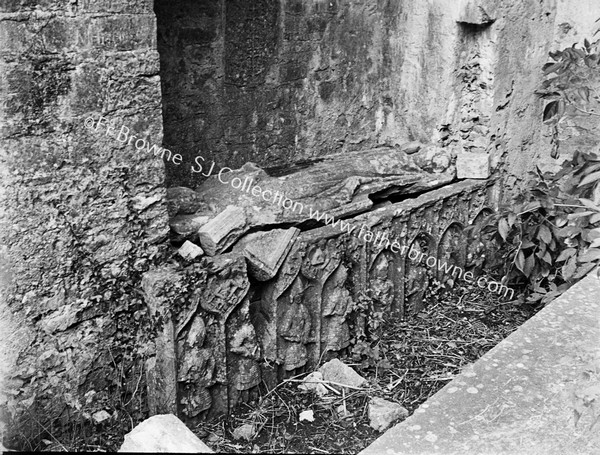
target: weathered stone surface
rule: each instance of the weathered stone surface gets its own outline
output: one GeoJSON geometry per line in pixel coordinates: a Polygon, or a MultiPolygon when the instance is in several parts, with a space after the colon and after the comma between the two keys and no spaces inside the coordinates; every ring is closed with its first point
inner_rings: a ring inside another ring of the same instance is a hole
{"type": "Polygon", "coordinates": [[[193,214],[202,210],[206,211],[208,209],[205,204],[203,204],[198,194],[192,189],[185,187],[171,187],[167,189],[167,206],[170,218],[178,214],[193,214]]]}
{"type": "Polygon", "coordinates": [[[303,379],[301,384],[297,385],[299,389],[305,391],[315,391],[316,395],[322,396],[326,395],[330,392],[323,384],[323,375],[319,370],[310,374],[303,379]]]}
{"type": "Polygon", "coordinates": [[[598,419],[597,409],[592,406],[591,395],[587,407],[582,399],[576,399],[592,387],[598,387],[600,358],[598,343],[600,336],[600,283],[595,269],[586,277],[540,311],[473,364],[469,366],[405,420],[388,431],[363,451],[363,455],[422,453],[435,455],[488,453],[545,455],[578,454],[600,453],[600,432],[592,424],[598,419]],[[580,412],[577,425],[575,424],[576,412],[580,412]]]}
{"type": "MultiPolygon", "coordinates": [[[[67,446],[69,438],[66,422],[56,416],[68,416],[70,428],[88,424],[81,413],[68,414],[74,403],[85,403],[84,393],[93,390],[106,392],[116,380],[124,394],[133,395],[151,339],[140,291],[140,275],[161,255],[168,233],[163,164],[159,157],[139,151],[115,139],[122,125],[138,136],[160,144],[162,140],[162,113],[154,12],[150,3],[134,0],[129,7],[121,1],[122,15],[116,6],[108,16],[82,13],[82,4],[51,0],[42,2],[0,2],[0,16],[0,245],[5,245],[13,274],[9,288],[0,294],[8,312],[15,314],[18,330],[9,332],[26,341],[11,346],[19,362],[10,369],[11,383],[19,384],[10,395],[16,404],[5,441],[22,450],[40,443],[40,425],[52,429],[53,436],[67,446]],[[86,119],[98,120],[103,112],[112,129],[90,127],[86,119]],[[31,380],[38,371],[40,379],[31,380]]],[[[141,404],[133,398],[121,413],[135,416],[141,404]]],[[[101,408],[101,402],[90,403],[95,412],[101,408]]],[[[105,10],[108,2],[93,2],[105,10]]],[[[2,312],[1,320],[13,320],[2,312]]]]}
{"type": "Polygon", "coordinates": [[[443,148],[429,144],[430,145],[423,146],[413,157],[416,164],[425,171],[435,174],[449,173],[453,176],[455,176],[455,170],[452,164],[451,165],[453,156],[452,150],[443,149],[443,148]]]}
{"type": "Polygon", "coordinates": [[[400,150],[407,154],[413,154],[418,152],[421,150],[420,149],[425,145],[420,142],[416,141],[406,143],[400,145],[400,150]]]}
{"type": "MultiPolygon", "coordinates": [[[[473,222],[479,225],[491,210],[486,207],[493,188],[488,182],[465,181],[403,202],[388,205],[349,220],[349,230],[331,226],[305,231],[299,235],[276,276],[260,292],[260,300],[255,296],[253,321],[265,358],[280,365],[275,374],[281,379],[300,372],[299,368],[311,370],[318,368],[321,359],[349,347],[352,338],[364,336],[370,321],[356,312],[358,297],[362,291],[373,300],[372,311],[388,314],[416,314],[423,306],[425,291],[432,281],[447,278],[438,275],[437,269],[409,260],[406,251],[425,252],[460,267],[466,267],[466,241],[461,241],[463,234],[461,227],[473,222]],[[388,242],[373,242],[375,236],[388,242]]],[[[468,267],[474,267],[472,256],[468,267]]]]}
{"type": "Polygon", "coordinates": [[[212,214],[194,214],[192,215],[178,215],[169,219],[169,225],[172,233],[173,241],[189,240],[193,241],[197,240],[198,230],[216,216],[212,214]]]}
{"type": "Polygon", "coordinates": [[[143,275],[142,288],[145,295],[145,301],[148,306],[150,315],[153,319],[162,321],[162,328],[154,342],[155,346],[155,354],[146,360],[147,389],[149,410],[152,414],[167,413],[177,413],[177,376],[175,334],[173,320],[170,310],[170,301],[168,297],[163,295],[162,291],[166,286],[177,285],[182,286],[183,276],[172,267],[165,267],[159,270],[150,271],[143,275]]]}
{"type": "Polygon", "coordinates": [[[490,175],[490,158],[488,154],[482,153],[460,152],[457,156],[456,164],[457,170],[457,178],[482,179],[487,179],[490,175]]]}
{"type": "Polygon", "coordinates": [[[408,412],[405,408],[398,404],[378,397],[374,397],[370,399],[368,407],[368,414],[370,422],[370,426],[374,429],[381,432],[386,430],[393,424],[400,419],[408,416],[408,412]]]}
{"type": "Polygon", "coordinates": [[[159,453],[215,453],[205,444],[174,415],[170,414],[152,416],[138,425],[129,433],[125,436],[125,440],[118,452],[159,453]]]}
{"type": "Polygon", "coordinates": [[[191,261],[205,254],[201,247],[189,241],[185,241],[183,245],[179,248],[178,253],[180,256],[189,261],[191,261]]]}
{"type": "Polygon", "coordinates": [[[320,367],[319,372],[323,375],[323,380],[335,382],[338,385],[347,385],[353,387],[360,387],[366,384],[367,380],[354,371],[352,368],[346,365],[338,359],[332,359],[320,367]]]}
{"type": "Polygon", "coordinates": [[[428,141],[436,134],[441,113],[447,110],[449,81],[454,77],[455,45],[459,38],[456,23],[457,1],[418,3],[406,0],[389,3],[373,4],[371,0],[359,0],[350,4],[335,2],[319,5],[303,2],[231,1],[223,11],[218,5],[176,1],[156,4],[165,112],[165,142],[184,154],[184,165],[168,165],[169,184],[193,186],[204,179],[200,172],[189,173],[196,157],[202,154],[205,173],[213,160],[218,166],[240,167],[249,160],[262,166],[283,165],[330,154],[369,149],[389,139],[402,143],[410,139],[428,141]],[[202,33],[190,33],[198,24],[202,24],[202,33]],[[403,46],[403,52],[393,52],[394,45],[403,46]],[[197,47],[199,52],[186,52],[197,47]]]}
{"type": "Polygon", "coordinates": [[[286,230],[278,229],[268,231],[249,234],[244,237],[237,242],[233,249],[234,252],[238,252],[245,256],[249,263],[249,269],[253,276],[260,281],[266,281],[272,279],[275,275],[292,246],[295,239],[300,231],[294,227],[286,230]]]}
{"type": "Polygon", "coordinates": [[[256,429],[255,425],[251,424],[244,424],[236,428],[235,428],[232,434],[235,440],[242,439],[249,441],[256,435],[256,429]]]}
{"type": "Polygon", "coordinates": [[[490,16],[486,11],[482,5],[485,3],[480,0],[462,0],[461,3],[458,21],[459,22],[475,25],[488,25],[494,22],[495,18],[490,16]]]}
{"type": "Polygon", "coordinates": [[[267,170],[263,170],[250,163],[237,170],[212,176],[196,189],[205,203],[223,210],[229,205],[246,208],[249,226],[261,226],[279,223],[301,222],[316,218],[323,223],[323,213],[336,217],[345,217],[365,211],[373,205],[370,196],[381,194],[388,196],[398,194],[406,195],[441,186],[455,179],[455,170],[451,162],[451,151],[428,145],[412,156],[394,148],[387,147],[325,157],[302,165],[267,170]]]}
{"type": "Polygon", "coordinates": [[[237,241],[249,228],[247,221],[245,212],[243,208],[229,205],[215,217],[210,220],[199,229],[198,234],[199,242],[208,255],[212,256],[225,250],[237,241]]]}

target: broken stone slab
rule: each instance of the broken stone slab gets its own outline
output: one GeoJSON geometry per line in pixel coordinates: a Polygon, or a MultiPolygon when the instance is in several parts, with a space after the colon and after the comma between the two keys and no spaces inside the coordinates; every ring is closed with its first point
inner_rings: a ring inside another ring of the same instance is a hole
{"type": "Polygon", "coordinates": [[[215,453],[205,444],[173,414],[164,414],[151,417],[138,425],[129,433],[125,435],[125,440],[118,452],[131,452],[146,453],[150,452],[159,453],[215,453]]]}
{"type": "Polygon", "coordinates": [[[373,204],[370,197],[385,192],[390,195],[413,194],[440,187],[455,179],[455,169],[452,163],[452,153],[449,149],[435,148],[433,153],[431,145],[420,147],[418,152],[409,154],[397,148],[384,146],[368,150],[332,155],[287,167],[262,169],[252,163],[247,163],[239,169],[212,175],[196,189],[208,206],[223,211],[228,204],[245,208],[249,227],[271,226],[282,223],[299,223],[318,218],[323,222],[323,213],[339,217],[354,215],[368,210],[373,204]]]}
{"type": "Polygon", "coordinates": [[[490,177],[490,156],[486,153],[474,153],[462,151],[457,154],[456,164],[457,170],[457,178],[482,179],[486,179],[490,177]]]}
{"type": "Polygon", "coordinates": [[[304,378],[301,384],[297,385],[299,389],[305,391],[314,391],[319,396],[323,396],[328,394],[329,390],[324,386],[323,381],[323,374],[319,371],[315,371],[304,378]]]}
{"type": "Polygon", "coordinates": [[[224,251],[236,242],[249,228],[244,209],[240,207],[229,205],[215,217],[209,221],[199,229],[198,234],[199,241],[204,250],[208,255],[213,256],[224,251]]]}
{"type": "Polygon", "coordinates": [[[205,213],[200,214],[186,215],[180,215],[170,218],[169,223],[172,235],[174,241],[182,241],[187,240],[194,241],[197,237],[199,229],[211,220],[216,215],[205,213]]]}
{"type": "Polygon", "coordinates": [[[338,359],[332,359],[320,367],[318,371],[322,374],[324,381],[328,381],[335,385],[343,385],[351,387],[360,387],[366,384],[367,380],[354,371],[352,368],[346,365],[338,359]]]}
{"type": "Polygon", "coordinates": [[[183,245],[181,246],[177,252],[180,256],[189,261],[191,261],[205,254],[201,247],[189,241],[185,241],[183,245]]]}
{"type": "Polygon", "coordinates": [[[408,412],[405,408],[398,404],[378,397],[372,397],[369,403],[368,414],[371,427],[376,430],[382,432],[389,428],[394,423],[400,419],[408,416],[408,412]]]}
{"type": "Polygon", "coordinates": [[[250,273],[259,281],[266,281],[272,279],[276,274],[292,246],[300,231],[294,227],[289,229],[276,229],[269,231],[252,233],[245,236],[237,242],[233,249],[234,252],[238,252],[244,256],[248,261],[250,273]]]}

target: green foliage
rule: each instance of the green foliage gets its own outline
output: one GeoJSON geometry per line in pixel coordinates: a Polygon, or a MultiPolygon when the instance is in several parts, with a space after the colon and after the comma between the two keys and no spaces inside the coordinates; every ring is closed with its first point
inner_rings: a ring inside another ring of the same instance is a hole
{"type": "Polygon", "coordinates": [[[529,289],[528,301],[546,303],[559,295],[595,267],[600,259],[600,158],[593,154],[585,154],[577,152],[571,160],[564,161],[558,174],[543,173],[538,169],[532,173],[534,183],[529,190],[510,205],[502,208],[497,214],[490,216],[489,222],[481,231],[493,234],[496,241],[502,246],[501,251],[504,267],[503,283],[511,286],[526,285],[529,289]]]}
{"type": "Polygon", "coordinates": [[[594,87],[598,80],[598,74],[600,67],[600,39],[591,43],[586,39],[583,46],[579,48],[574,44],[569,48],[549,53],[552,61],[545,64],[543,68],[545,79],[540,90],[536,91],[537,95],[549,101],[545,107],[543,115],[544,122],[553,128],[553,149],[550,156],[557,158],[559,154],[558,125],[574,112],[590,115],[600,116],[596,109],[600,100],[600,96],[594,87]]]}

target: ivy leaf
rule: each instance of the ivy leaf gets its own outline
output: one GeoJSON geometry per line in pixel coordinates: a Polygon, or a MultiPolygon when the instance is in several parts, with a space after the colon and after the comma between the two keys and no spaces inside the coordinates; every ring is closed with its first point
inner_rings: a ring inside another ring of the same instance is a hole
{"type": "Polygon", "coordinates": [[[526,277],[530,277],[535,267],[535,258],[533,254],[530,254],[525,260],[524,269],[523,271],[526,277]]]}
{"type": "Polygon", "coordinates": [[[521,249],[527,249],[536,246],[534,243],[529,240],[523,240],[522,244],[521,245],[521,249]]]}
{"type": "Polygon", "coordinates": [[[577,251],[575,248],[567,248],[561,252],[556,260],[556,262],[561,262],[575,255],[577,251]]]}
{"type": "Polygon", "coordinates": [[[568,221],[566,217],[561,216],[556,219],[556,226],[560,228],[566,225],[568,221]]]}
{"type": "Polygon", "coordinates": [[[543,118],[543,122],[547,122],[557,116],[559,112],[559,104],[560,100],[556,100],[548,103],[544,109],[543,118]]]}
{"type": "Polygon", "coordinates": [[[569,280],[574,274],[576,270],[576,260],[575,256],[573,256],[564,264],[561,270],[563,277],[565,280],[569,280]]]}
{"type": "Polygon", "coordinates": [[[596,172],[594,172],[588,175],[579,183],[578,187],[580,187],[588,184],[593,182],[600,181],[600,171],[596,172]]]}
{"type": "Polygon", "coordinates": [[[525,266],[525,256],[522,250],[520,250],[517,255],[515,259],[515,264],[518,269],[519,270],[524,274],[526,273],[524,272],[525,266]]]}
{"type": "Polygon", "coordinates": [[[547,244],[551,243],[552,238],[552,234],[549,228],[545,225],[541,225],[539,229],[539,235],[542,241],[543,241],[547,244]]]}
{"type": "Polygon", "coordinates": [[[547,252],[546,252],[541,259],[545,262],[550,265],[552,265],[552,260],[551,255],[547,252]]]}
{"type": "Polygon", "coordinates": [[[508,241],[507,240],[509,229],[509,225],[506,219],[502,218],[501,218],[498,225],[498,231],[500,235],[504,241],[508,241]]]}
{"type": "Polygon", "coordinates": [[[579,212],[568,214],[567,217],[570,220],[576,219],[584,216],[588,216],[593,214],[596,212],[590,211],[582,211],[584,212],[579,212]]]}
{"type": "Polygon", "coordinates": [[[565,65],[561,62],[557,62],[559,63],[548,63],[543,66],[543,71],[545,76],[546,75],[550,74],[559,70],[565,65]]]}
{"type": "Polygon", "coordinates": [[[583,198],[579,198],[579,200],[584,206],[593,210],[597,212],[600,212],[600,207],[599,207],[592,201],[588,199],[583,198]]]}

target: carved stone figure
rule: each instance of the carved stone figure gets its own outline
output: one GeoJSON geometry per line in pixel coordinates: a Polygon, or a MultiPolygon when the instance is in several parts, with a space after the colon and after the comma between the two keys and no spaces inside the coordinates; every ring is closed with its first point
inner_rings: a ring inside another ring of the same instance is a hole
{"type": "Polygon", "coordinates": [[[427,255],[431,248],[431,239],[426,235],[422,233],[416,237],[408,251],[405,264],[405,306],[407,314],[416,314],[425,307],[425,293],[430,283],[430,274],[424,261],[412,260],[410,258],[418,258],[423,252],[427,255]]]}
{"type": "Polygon", "coordinates": [[[350,339],[349,327],[346,317],[353,307],[353,301],[348,290],[345,285],[348,275],[345,265],[340,265],[326,283],[323,289],[322,306],[322,330],[321,341],[322,351],[338,351],[349,346],[350,339]]]}
{"type": "Polygon", "coordinates": [[[285,370],[290,371],[304,366],[308,360],[306,347],[311,329],[311,319],[307,308],[302,302],[302,295],[295,295],[292,302],[287,308],[283,316],[279,333],[281,337],[286,341],[282,355],[285,370]]]}
{"type": "Polygon", "coordinates": [[[383,250],[377,257],[372,265],[369,292],[375,303],[375,311],[389,312],[392,307],[394,299],[394,286],[392,280],[392,269],[393,264],[390,255],[392,254],[383,250]]]}
{"type": "Polygon", "coordinates": [[[459,276],[459,272],[456,271],[456,267],[460,267],[464,271],[466,259],[466,237],[463,229],[461,225],[457,223],[452,223],[446,230],[442,236],[439,244],[437,257],[440,264],[446,264],[448,268],[438,267],[438,278],[442,283],[450,278],[454,280],[459,276]]]}

